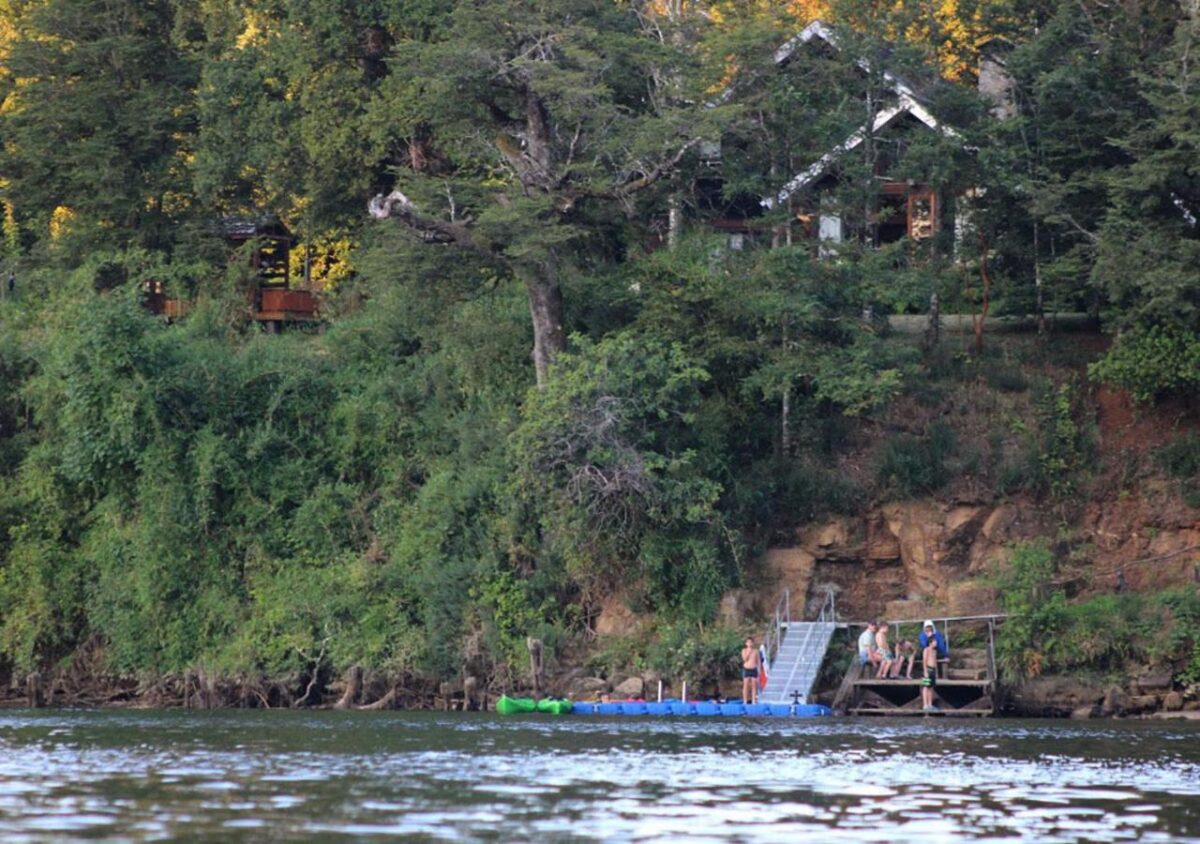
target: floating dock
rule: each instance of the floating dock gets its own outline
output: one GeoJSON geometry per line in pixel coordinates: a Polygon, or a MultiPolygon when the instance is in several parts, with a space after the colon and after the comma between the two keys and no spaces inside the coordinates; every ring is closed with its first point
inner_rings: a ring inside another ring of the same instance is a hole
{"type": "Polygon", "coordinates": [[[608,716],[651,716],[774,717],[805,718],[831,716],[834,712],[828,707],[815,704],[757,704],[669,701],[657,702],[635,702],[574,703],[572,714],[608,716]]]}

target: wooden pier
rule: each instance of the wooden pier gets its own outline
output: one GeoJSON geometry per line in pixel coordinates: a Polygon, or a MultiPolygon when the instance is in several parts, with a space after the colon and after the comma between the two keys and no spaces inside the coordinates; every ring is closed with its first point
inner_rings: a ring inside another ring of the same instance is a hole
{"type": "MultiPolygon", "coordinates": [[[[934,689],[934,703],[939,711],[932,713],[923,711],[921,700],[921,662],[919,651],[914,663],[912,680],[902,674],[897,678],[878,678],[874,676],[875,666],[861,666],[856,654],[843,679],[834,701],[834,709],[851,715],[985,717],[994,715],[997,708],[997,677],[994,652],[995,623],[1003,616],[981,616],[939,620],[939,630],[947,631],[947,621],[954,621],[960,628],[970,621],[975,627],[986,627],[986,642],[984,647],[956,648],[951,643],[948,660],[940,662],[938,676],[934,689]]],[[[892,627],[920,625],[920,622],[888,622],[892,627]]],[[[908,666],[906,659],[901,672],[908,666]]]]}

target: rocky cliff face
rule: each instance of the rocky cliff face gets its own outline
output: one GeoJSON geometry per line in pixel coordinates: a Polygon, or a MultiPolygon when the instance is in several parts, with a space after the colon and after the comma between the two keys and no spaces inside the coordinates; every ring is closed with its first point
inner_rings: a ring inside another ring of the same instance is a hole
{"type": "Polygon", "coordinates": [[[1191,582],[1196,576],[1196,561],[1200,556],[1200,514],[1163,490],[1147,489],[1142,496],[1087,503],[1076,516],[1074,532],[1063,532],[1060,512],[1028,499],[995,505],[941,502],[925,499],[892,503],[873,508],[860,517],[837,518],[798,530],[794,545],[769,549],[762,560],[761,579],[749,592],[727,598],[725,609],[730,622],[751,606],[767,614],[785,586],[791,591],[794,613],[806,602],[814,610],[830,587],[836,592],[840,617],[854,620],[987,614],[999,612],[995,590],[989,585],[990,575],[1005,563],[1015,544],[1035,540],[1049,543],[1066,562],[1063,569],[1077,581],[1072,591],[1079,595],[1117,589],[1150,590],[1191,582]]]}

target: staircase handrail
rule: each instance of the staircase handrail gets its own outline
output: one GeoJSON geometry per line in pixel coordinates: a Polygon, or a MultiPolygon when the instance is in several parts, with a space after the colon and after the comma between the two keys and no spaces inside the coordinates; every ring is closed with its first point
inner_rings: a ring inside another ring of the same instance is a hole
{"type": "Polygon", "coordinates": [[[831,588],[826,590],[826,596],[818,613],[817,621],[824,623],[836,622],[836,592],[831,588]]]}
{"type": "Polygon", "coordinates": [[[777,603],[773,615],[772,623],[764,637],[764,647],[766,651],[768,673],[774,664],[785,633],[787,624],[790,620],[790,591],[786,586],[777,603]]]}

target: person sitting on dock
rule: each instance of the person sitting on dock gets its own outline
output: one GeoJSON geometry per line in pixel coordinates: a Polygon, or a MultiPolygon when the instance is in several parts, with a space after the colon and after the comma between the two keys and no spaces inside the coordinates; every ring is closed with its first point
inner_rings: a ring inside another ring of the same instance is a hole
{"type": "Polygon", "coordinates": [[[743,680],[742,700],[746,703],[757,704],[758,678],[759,670],[761,663],[761,658],[753,638],[747,638],[741,654],[743,666],[742,674],[743,680]]]}
{"type": "Polygon", "coordinates": [[[933,620],[928,619],[923,622],[923,628],[918,640],[921,649],[924,650],[930,641],[934,642],[937,650],[939,662],[945,663],[949,661],[948,646],[945,638],[941,632],[936,630],[933,620]]]}
{"type": "Polygon", "coordinates": [[[876,636],[876,645],[879,657],[879,668],[876,677],[881,678],[887,677],[892,664],[895,659],[895,655],[892,650],[888,638],[889,625],[885,622],[880,624],[876,636]]]}
{"type": "Polygon", "coordinates": [[[859,638],[858,643],[858,656],[861,665],[865,667],[873,664],[877,664],[879,660],[878,653],[875,642],[875,635],[877,631],[877,623],[873,621],[868,623],[866,628],[859,638]]]}
{"type": "Polygon", "coordinates": [[[912,641],[907,639],[899,642],[897,646],[897,654],[891,670],[890,676],[897,679],[900,675],[900,671],[903,663],[907,657],[906,679],[912,679],[912,673],[916,656],[917,649],[912,641]]]}
{"type": "Polygon", "coordinates": [[[937,708],[933,705],[934,691],[937,677],[938,665],[938,651],[935,640],[930,636],[923,650],[923,678],[921,682],[921,695],[923,712],[938,712],[937,708]]]}

